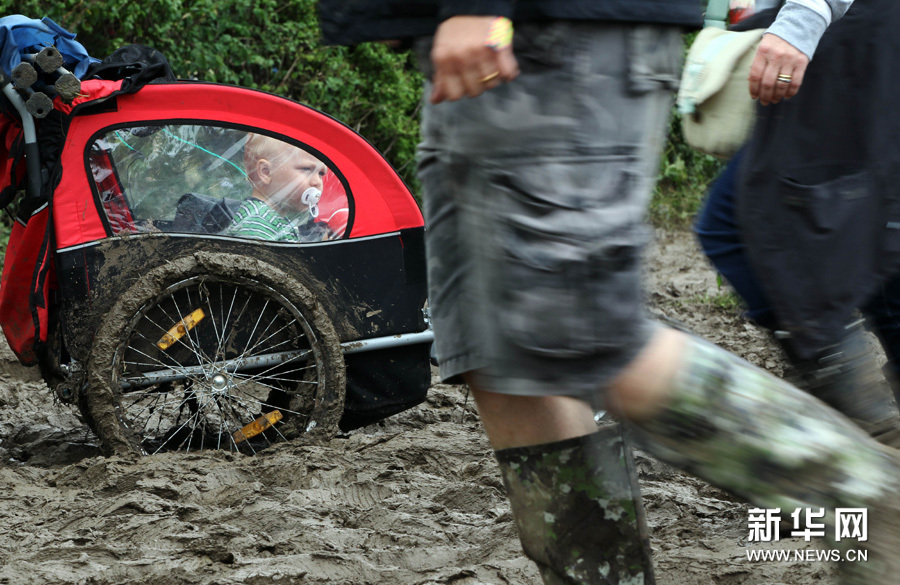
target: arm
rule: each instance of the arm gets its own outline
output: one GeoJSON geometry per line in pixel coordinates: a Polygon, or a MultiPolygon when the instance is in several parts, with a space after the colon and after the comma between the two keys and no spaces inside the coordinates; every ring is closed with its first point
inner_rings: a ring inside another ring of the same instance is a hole
{"type": "Polygon", "coordinates": [[[430,98],[433,103],[458,100],[464,97],[475,97],[503,82],[510,81],[518,75],[518,67],[511,45],[495,50],[485,45],[485,41],[497,16],[511,17],[515,0],[446,0],[441,3],[440,16],[443,20],[436,32],[431,56],[434,68],[432,93],[430,98]]]}
{"type": "Polygon", "coordinates": [[[751,96],[764,105],[792,97],[797,93],[802,83],[806,68],[819,42],[827,27],[846,13],[854,0],[787,0],[774,23],[763,37],[751,68],[749,83],[751,96]],[[791,76],[790,83],[777,82],[778,74],[791,76]]]}
{"type": "Polygon", "coordinates": [[[766,31],[785,40],[802,52],[811,60],[820,39],[829,25],[843,17],[854,0],[788,0],[785,5],[779,13],[776,22],[766,31]]]}

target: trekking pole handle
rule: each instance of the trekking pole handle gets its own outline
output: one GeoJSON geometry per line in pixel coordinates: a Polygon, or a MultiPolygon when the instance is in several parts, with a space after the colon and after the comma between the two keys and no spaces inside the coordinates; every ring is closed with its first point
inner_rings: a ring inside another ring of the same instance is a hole
{"type": "Polygon", "coordinates": [[[36,134],[36,130],[33,116],[28,111],[22,98],[7,79],[2,88],[3,93],[9,100],[20,115],[22,122],[24,141],[24,148],[26,167],[26,197],[31,200],[36,200],[41,196],[42,182],[40,166],[40,158],[36,134]]]}

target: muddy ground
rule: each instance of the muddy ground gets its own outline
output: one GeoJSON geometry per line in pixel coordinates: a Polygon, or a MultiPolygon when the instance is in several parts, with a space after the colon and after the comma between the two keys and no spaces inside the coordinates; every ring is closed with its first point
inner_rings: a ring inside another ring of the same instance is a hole
{"type": "MultiPolygon", "coordinates": [[[[6,346],[0,348],[0,584],[168,585],[183,584],[368,584],[539,585],[537,571],[521,554],[497,469],[474,407],[463,387],[435,384],[425,404],[376,425],[339,437],[326,446],[280,445],[252,458],[222,453],[151,456],[135,461],[100,457],[95,439],[69,407],[55,404],[34,370],[20,367],[6,346]]],[[[833,566],[818,562],[748,562],[747,507],[729,495],[639,453],[637,457],[651,527],[659,585],[801,585],[833,582],[833,566]]],[[[658,232],[647,261],[648,300],[653,313],[677,320],[759,365],[781,373],[782,360],[765,336],[722,299],[724,294],[688,232],[658,232]]],[[[785,539],[769,548],[810,548],[810,542],[785,539]]]]}

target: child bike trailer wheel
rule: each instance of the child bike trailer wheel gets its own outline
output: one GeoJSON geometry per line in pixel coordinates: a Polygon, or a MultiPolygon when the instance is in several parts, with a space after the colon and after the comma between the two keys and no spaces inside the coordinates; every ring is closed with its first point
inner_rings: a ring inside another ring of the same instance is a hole
{"type": "Polygon", "coordinates": [[[93,344],[88,366],[88,385],[78,404],[108,453],[155,453],[167,451],[188,452],[214,448],[253,454],[267,446],[315,430],[317,436],[332,437],[343,412],[346,373],[338,336],[331,322],[307,287],[295,278],[264,262],[240,255],[197,253],[168,262],[144,275],[120,297],[99,328],[93,344]]]}

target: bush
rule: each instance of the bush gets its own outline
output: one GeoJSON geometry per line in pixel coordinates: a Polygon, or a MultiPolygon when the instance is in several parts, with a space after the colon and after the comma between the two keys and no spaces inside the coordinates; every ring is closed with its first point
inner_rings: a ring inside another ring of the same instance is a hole
{"type": "MultiPolygon", "coordinates": [[[[415,194],[420,190],[415,175],[415,150],[419,137],[418,111],[422,89],[421,77],[410,53],[398,53],[381,44],[368,44],[354,48],[321,46],[314,0],[305,0],[111,0],[58,0],[50,4],[41,0],[0,0],[0,14],[21,13],[34,18],[49,16],[66,29],[77,33],[78,39],[94,57],[102,58],[126,43],[140,43],[155,47],[166,55],[178,77],[241,85],[282,95],[313,106],[346,123],[368,139],[394,166],[415,194]]],[[[650,220],[661,225],[685,225],[696,212],[708,184],[723,166],[719,160],[695,152],[683,142],[677,112],[672,114],[668,139],[661,162],[659,180],[650,208],[650,220]]],[[[695,35],[686,35],[686,47],[695,35]]]]}
{"type": "MultiPolygon", "coordinates": [[[[682,227],[688,225],[700,208],[709,185],[724,168],[725,161],[696,151],[685,142],[681,128],[681,116],[674,106],[670,115],[666,144],[661,159],[658,179],[649,210],[650,220],[654,225],[668,227],[682,227]]],[[[685,54],[696,36],[696,32],[684,35],[684,50],[685,54]]]]}
{"type": "Polygon", "coordinates": [[[663,227],[683,227],[689,224],[700,208],[709,185],[724,168],[725,161],[699,152],[686,144],[682,135],[680,115],[674,107],[669,120],[668,137],[660,163],[659,176],[649,209],[649,216],[652,224],[663,227]]]}
{"type": "Polygon", "coordinates": [[[49,17],[76,35],[91,55],[102,59],[123,44],[138,43],[152,46],[166,55],[178,77],[240,85],[282,95],[315,107],[351,126],[383,153],[415,192],[419,190],[413,164],[418,136],[418,106],[421,95],[421,78],[409,53],[393,53],[386,45],[372,44],[354,48],[321,46],[314,0],[148,0],[142,3],[131,0],[61,0],[51,3],[33,0],[0,0],[0,15],[17,12],[33,18],[49,17]]]}

